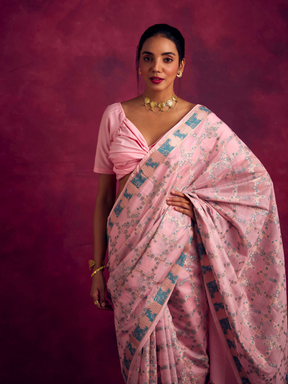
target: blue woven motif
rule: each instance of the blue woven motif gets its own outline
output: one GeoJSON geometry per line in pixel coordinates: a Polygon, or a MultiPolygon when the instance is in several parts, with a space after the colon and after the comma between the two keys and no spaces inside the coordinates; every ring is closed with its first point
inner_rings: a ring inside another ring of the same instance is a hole
{"type": "Polygon", "coordinates": [[[169,288],[166,292],[164,291],[160,288],[157,293],[154,299],[154,301],[160,304],[161,305],[163,305],[168,296],[171,291],[169,288]]]}
{"type": "Polygon", "coordinates": [[[131,181],[137,188],[140,188],[142,185],[147,179],[148,178],[143,175],[143,171],[141,169],[139,172],[131,181]]]}
{"type": "Polygon", "coordinates": [[[136,350],[136,348],[133,348],[131,343],[129,342],[127,346],[127,347],[131,354],[133,356],[136,350]]]}
{"type": "Polygon", "coordinates": [[[111,218],[109,218],[108,223],[108,224],[112,229],[113,225],[113,221],[112,223],[111,218]]]}
{"type": "Polygon", "coordinates": [[[208,114],[212,112],[207,108],[205,106],[201,106],[200,108],[199,106],[199,109],[208,113],[208,114]]]}
{"type": "Polygon", "coordinates": [[[237,368],[240,373],[242,370],[242,366],[237,356],[233,356],[233,358],[235,362],[237,368]]]}
{"type": "Polygon", "coordinates": [[[160,164],[159,162],[153,162],[152,158],[149,158],[145,164],[147,166],[151,167],[155,170],[160,164]]]}
{"type": "Polygon", "coordinates": [[[236,346],[235,348],[235,343],[229,339],[227,341],[229,348],[234,348],[235,350],[236,346]]]}
{"type": "Polygon", "coordinates": [[[224,334],[227,334],[228,332],[226,331],[231,330],[231,326],[230,325],[229,320],[228,318],[224,318],[224,319],[219,320],[219,322],[222,328],[224,334]]]}
{"type": "Polygon", "coordinates": [[[184,123],[189,126],[193,129],[195,129],[197,126],[202,120],[203,119],[198,119],[196,118],[197,114],[195,113],[184,123]]]}
{"type": "Polygon", "coordinates": [[[179,258],[177,259],[176,264],[177,264],[183,267],[184,264],[187,257],[187,254],[186,254],[182,252],[179,258]]]}
{"type": "Polygon", "coordinates": [[[171,281],[174,285],[175,284],[178,278],[178,275],[174,276],[176,275],[173,275],[171,271],[170,271],[168,275],[167,276],[171,281]]]}
{"type": "Polygon", "coordinates": [[[183,140],[187,135],[188,134],[181,133],[181,132],[179,129],[173,133],[173,135],[182,139],[183,140]]]}
{"type": "Polygon", "coordinates": [[[142,329],[140,328],[138,324],[133,333],[133,335],[139,342],[140,342],[146,333],[148,329],[147,325],[144,329],[142,329]]]}
{"type": "MultiPolygon", "coordinates": [[[[241,380],[242,384],[251,384],[250,380],[248,378],[242,377],[241,380]]],[[[287,382],[288,384],[288,380],[287,378],[287,382]]]]}
{"type": "Polygon", "coordinates": [[[131,363],[131,359],[127,359],[125,355],[124,358],[124,365],[129,372],[130,365],[131,363]]]}
{"type": "Polygon", "coordinates": [[[122,198],[117,205],[114,210],[116,217],[118,217],[122,211],[123,209],[123,207],[121,207],[122,198]]]}
{"type": "Polygon", "coordinates": [[[212,271],[211,266],[202,266],[202,271],[204,276],[207,272],[211,272],[212,271]]]}
{"type": "Polygon", "coordinates": [[[127,188],[124,193],[124,198],[125,196],[128,200],[129,201],[132,197],[133,195],[128,193],[127,188]]]}
{"type": "Polygon", "coordinates": [[[200,260],[202,260],[202,256],[206,254],[206,253],[203,243],[199,243],[198,245],[198,249],[200,260]]]}
{"type": "Polygon", "coordinates": [[[214,307],[217,313],[219,310],[220,309],[224,309],[224,307],[223,303],[214,303],[214,307]]]}
{"type": "Polygon", "coordinates": [[[145,314],[151,322],[153,322],[157,315],[156,313],[152,313],[150,309],[148,308],[145,314]]]}
{"type": "Polygon", "coordinates": [[[128,376],[124,369],[122,369],[122,372],[125,379],[126,382],[128,378],[128,376]]]}
{"type": "Polygon", "coordinates": [[[219,290],[217,284],[215,280],[212,281],[208,283],[207,282],[207,287],[209,291],[209,293],[212,299],[213,297],[214,299],[214,293],[219,292],[219,290]]]}
{"type": "Polygon", "coordinates": [[[176,146],[171,146],[170,143],[171,140],[169,139],[167,139],[158,150],[162,155],[166,157],[175,147],[176,146]]]}

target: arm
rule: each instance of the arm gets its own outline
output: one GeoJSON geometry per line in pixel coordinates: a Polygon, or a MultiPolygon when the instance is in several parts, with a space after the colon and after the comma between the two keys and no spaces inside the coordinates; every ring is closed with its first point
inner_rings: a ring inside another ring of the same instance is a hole
{"type": "MultiPolygon", "coordinates": [[[[105,258],[107,244],[106,243],[106,231],[107,219],[115,201],[116,187],[116,179],[115,175],[99,174],[98,188],[96,200],[94,219],[94,257],[95,265],[92,271],[98,269],[102,264],[105,258]]],[[[112,309],[109,305],[105,303],[105,296],[106,284],[102,269],[92,277],[92,283],[90,295],[94,301],[100,301],[96,305],[98,309],[112,309]]]]}

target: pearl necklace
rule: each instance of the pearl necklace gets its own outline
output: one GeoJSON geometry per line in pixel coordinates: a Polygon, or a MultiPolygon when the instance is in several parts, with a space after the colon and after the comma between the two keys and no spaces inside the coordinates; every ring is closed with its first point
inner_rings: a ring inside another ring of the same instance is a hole
{"type": "Polygon", "coordinates": [[[172,95],[171,99],[167,100],[167,102],[162,102],[158,103],[154,101],[150,101],[152,100],[148,97],[145,97],[144,100],[144,104],[146,111],[151,111],[157,114],[160,112],[166,112],[172,109],[174,109],[178,101],[178,97],[176,95],[172,95]],[[154,108],[158,108],[158,112],[154,110],[154,108]],[[168,109],[163,110],[167,105],[168,109]],[[175,104],[173,108],[172,108],[173,104],[174,101],[175,103],[175,104]],[[150,106],[150,108],[147,107],[150,106]]]}

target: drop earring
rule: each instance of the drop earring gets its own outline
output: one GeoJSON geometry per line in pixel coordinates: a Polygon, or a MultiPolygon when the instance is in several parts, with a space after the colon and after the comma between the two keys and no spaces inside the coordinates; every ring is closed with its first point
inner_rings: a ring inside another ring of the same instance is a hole
{"type": "Polygon", "coordinates": [[[141,74],[141,68],[139,66],[138,73],[140,76],[141,74]]]}
{"type": "Polygon", "coordinates": [[[180,69],[179,71],[178,71],[176,76],[179,78],[181,78],[183,73],[180,69]]]}

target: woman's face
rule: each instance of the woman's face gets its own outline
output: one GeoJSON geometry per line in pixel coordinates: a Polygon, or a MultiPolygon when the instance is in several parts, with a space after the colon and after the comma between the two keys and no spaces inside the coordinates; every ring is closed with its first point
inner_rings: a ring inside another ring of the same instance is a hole
{"type": "Polygon", "coordinates": [[[178,71],[184,69],[185,60],[183,60],[179,67],[179,55],[175,44],[170,40],[162,36],[157,35],[147,39],[144,43],[140,53],[139,66],[141,70],[141,74],[146,84],[146,89],[148,88],[154,91],[163,91],[171,88],[171,92],[173,92],[173,84],[178,71]]]}

